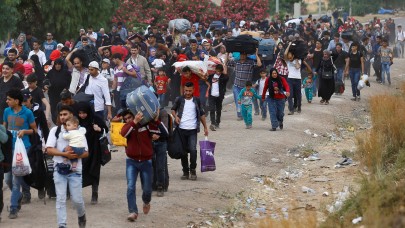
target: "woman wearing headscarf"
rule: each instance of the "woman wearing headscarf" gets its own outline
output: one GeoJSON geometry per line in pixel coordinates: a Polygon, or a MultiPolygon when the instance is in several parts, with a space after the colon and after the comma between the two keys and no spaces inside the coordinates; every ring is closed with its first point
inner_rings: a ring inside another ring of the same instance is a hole
{"type": "Polygon", "coordinates": [[[319,81],[319,87],[318,96],[322,98],[321,99],[320,103],[323,104],[328,105],[330,99],[333,94],[335,89],[334,74],[334,66],[331,58],[331,54],[328,50],[324,50],[322,59],[318,67],[315,72],[316,75],[318,75],[319,81]]]}
{"type": "Polygon", "coordinates": [[[99,140],[103,133],[109,131],[104,121],[96,115],[94,115],[90,105],[88,103],[80,102],[78,104],[79,120],[80,126],[86,128],[86,139],[88,144],[89,156],[82,160],[83,164],[83,187],[91,185],[92,187],[92,195],[91,204],[97,204],[98,200],[98,189],[100,177],[101,159],[101,153],[100,140],[99,140]]]}
{"type": "Polygon", "coordinates": [[[283,127],[284,110],[285,106],[286,98],[290,96],[290,89],[286,79],[280,75],[276,69],[272,68],[270,71],[270,76],[266,79],[262,95],[262,100],[266,102],[268,106],[271,124],[272,128],[271,127],[270,131],[276,131],[278,126],[282,131],[283,127]],[[269,92],[269,94],[266,98],[266,93],[267,89],[269,92]]]}
{"type": "Polygon", "coordinates": [[[62,59],[57,59],[54,61],[54,65],[53,67],[48,73],[46,77],[47,80],[48,78],[48,83],[44,83],[47,85],[43,88],[48,89],[48,93],[51,109],[52,120],[55,124],[56,122],[57,116],[57,112],[56,108],[58,103],[61,99],[60,100],[60,95],[63,90],[69,88],[71,80],[71,73],[67,70],[68,69],[63,67],[64,63],[62,59]]]}
{"type": "Polygon", "coordinates": [[[43,87],[43,82],[45,78],[45,74],[41,64],[39,61],[39,57],[35,54],[30,57],[34,64],[34,72],[37,78],[37,86],[42,89],[43,87]]]}

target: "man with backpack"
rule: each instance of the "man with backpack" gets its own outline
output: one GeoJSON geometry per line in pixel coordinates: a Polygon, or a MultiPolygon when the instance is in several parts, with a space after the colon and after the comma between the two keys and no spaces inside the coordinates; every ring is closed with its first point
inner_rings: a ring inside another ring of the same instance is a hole
{"type": "Polygon", "coordinates": [[[88,157],[87,140],[85,143],[85,152],[79,156],[73,152],[73,150],[68,146],[69,142],[62,137],[62,134],[66,132],[66,124],[69,119],[73,117],[73,111],[71,107],[63,105],[59,111],[59,118],[61,125],[53,127],[50,132],[46,145],[46,154],[53,156],[54,166],[55,170],[53,175],[57,197],[56,202],[57,221],[59,227],[66,227],[67,223],[66,205],[67,185],[68,184],[73,205],[77,212],[78,218],[78,223],[80,228],[84,228],[86,224],[85,206],[82,191],[82,158],[88,157]],[[72,171],[69,164],[71,159],[78,159],[76,170],[72,171]],[[64,156],[68,159],[67,164],[64,163],[64,156]]]}

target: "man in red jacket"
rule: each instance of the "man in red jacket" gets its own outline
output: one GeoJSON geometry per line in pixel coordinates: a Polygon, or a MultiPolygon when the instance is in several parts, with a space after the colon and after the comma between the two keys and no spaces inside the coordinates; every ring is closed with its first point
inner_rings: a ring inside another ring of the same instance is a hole
{"type": "Polygon", "coordinates": [[[159,138],[158,129],[159,121],[151,121],[154,122],[144,126],[139,125],[144,115],[140,112],[135,115],[135,116],[128,110],[121,113],[126,124],[123,127],[121,131],[121,135],[127,138],[126,156],[127,154],[126,165],[127,189],[127,199],[129,214],[127,219],[132,222],[136,220],[138,216],[138,209],[136,203],[136,196],[135,192],[138,173],[140,174],[142,185],[143,195],[142,193],[143,209],[143,213],[148,214],[150,210],[150,204],[152,193],[152,159],[153,153],[152,140],[156,140],[159,138]]]}

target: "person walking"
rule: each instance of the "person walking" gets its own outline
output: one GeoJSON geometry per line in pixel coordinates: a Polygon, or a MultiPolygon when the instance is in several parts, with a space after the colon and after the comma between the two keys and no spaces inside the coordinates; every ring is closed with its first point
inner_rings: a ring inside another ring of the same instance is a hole
{"type": "Polygon", "coordinates": [[[329,101],[335,90],[335,82],[334,77],[335,71],[335,67],[333,63],[331,58],[331,54],[328,50],[324,50],[323,52],[323,56],[321,62],[315,72],[316,76],[318,76],[319,80],[319,91],[318,96],[322,98],[321,99],[320,103],[323,104],[328,105],[329,101]]]}

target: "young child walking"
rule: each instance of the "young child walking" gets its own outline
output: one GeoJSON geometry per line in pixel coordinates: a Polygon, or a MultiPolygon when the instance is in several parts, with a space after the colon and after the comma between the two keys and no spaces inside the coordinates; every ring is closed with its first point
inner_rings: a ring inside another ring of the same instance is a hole
{"type": "MultiPolygon", "coordinates": [[[[261,98],[262,96],[262,94],[265,93],[267,97],[269,94],[269,92],[268,91],[264,91],[264,87],[267,77],[267,72],[264,68],[260,70],[260,77],[262,77],[258,80],[256,82],[253,86],[257,88],[258,94],[261,98]]],[[[262,118],[263,122],[267,117],[267,102],[264,100],[260,99],[260,106],[262,118]]]]}
{"type": "Polygon", "coordinates": [[[160,68],[157,70],[158,74],[155,78],[154,84],[155,84],[157,95],[158,93],[158,98],[160,105],[161,108],[164,108],[165,96],[165,95],[167,91],[167,87],[170,82],[170,78],[167,76],[165,71],[164,68],[160,68]]]}
{"type": "Polygon", "coordinates": [[[218,64],[215,68],[215,74],[209,75],[208,80],[209,86],[208,95],[209,93],[208,100],[208,105],[210,113],[210,118],[211,122],[210,129],[215,132],[219,127],[221,121],[222,103],[225,95],[226,89],[226,85],[229,79],[227,72],[227,68],[225,63],[224,65],[218,64]]]}
{"type": "Polygon", "coordinates": [[[303,87],[305,91],[305,95],[308,103],[311,103],[313,98],[313,83],[316,78],[316,75],[315,78],[313,77],[312,73],[308,73],[308,75],[303,81],[303,87]]]}
{"type": "Polygon", "coordinates": [[[246,82],[246,87],[241,90],[238,97],[238,104],[240,104],[242,117],[243,117],[246,127],[246,129],[251,129],[252,127],[252,109],[253,97],[258,98],[256,99],[261,99],[261,97],[257,95],[256,91],[252,88],[252,84],[251,80],[246,82]]]}
{"type": "MultiPolygon", "coordinates": [[[[67,132],[62,134],[64,139],[69,141],[69,146],[73,149],[74,153],[80,156],[84,153],[85,149],[86,137],[85,138],[86,129],[82,127],[79,127],[79,120],[75,117],[70,118],[66,123],[66,128],[67,132]]],[[[70,161],[72,166],[71,169],[72,171],[76,171],[76,170],[78,159],[71,159],[70,161]]],[[[65,158],[64,163],[67,163],[67,158],[65,158]]]]}

